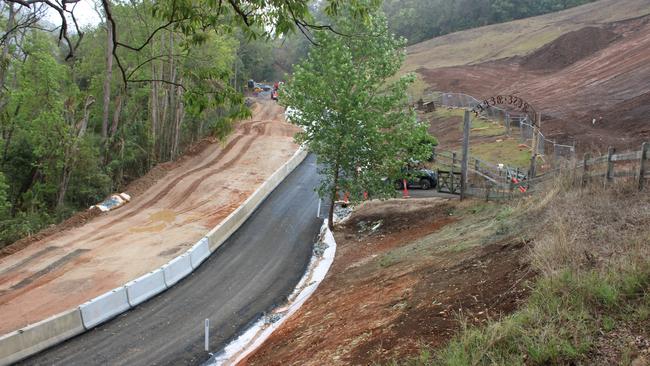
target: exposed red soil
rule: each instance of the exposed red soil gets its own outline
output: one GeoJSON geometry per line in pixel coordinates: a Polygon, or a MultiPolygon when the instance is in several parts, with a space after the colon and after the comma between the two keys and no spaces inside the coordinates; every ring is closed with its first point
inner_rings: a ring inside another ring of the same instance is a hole
{"type": "Polygon", "coordinates": [[[620,36],[610,30],[596,27],[586,27],[579,30],[567,33],[561,36],[554,41],[542,47],[536,51],[526,56],[521,60],[521,64],[524,68],[532,70],[553,71],[559,70],[568,66],[584,58],[592,55],[596,52],[608,46],[620,36]]]}
{"type": "Polygon", "coordinates": [[[546,136],[564,142],[576,140],[579,151],[596,149],[601,150],[610,145],[620,149],[639,149],[641,142],[650,140],[650,123],[648,117],[648,104],[650,97],[650,16],[606,25],[600,30],[591,27],[568,34],[548,44],[526,58],[511,58],[474,65],[433,69],[421,68],[417,70],[431,90],[463,92],[478,98],[485,98],[499,94],[515,94],[526,100],[543,113],[542,130],[546,136]],[[596,125],[591,123],[595,117],[596,125]]]}
{"type": "Polygon", "coordinates": [[[366,365],[390,362],[416,356],[424,345],[434,347],[444,344],[460,329],[459,316],[465,317],[469,323],[477,324],[514,310],[527,294],[524,284],[532,275],[523,259],[524,245],[513,241],[504,241],[462,251],[454,251],[423,255],[409,254],[393,261],[383,261],[381,256],[398,250],[464,218],[449,215],[455,205],[445,200],[409,200],[403,206],[416,204],[407,210],[379,205],[369,212],[363,209],[335,233],[337,244],[336,258],[328,275],[317,291],[298,312],[276,331],[265,344],[242,364],[251,365],[366,365]],[[383,225],[375,232],[360,229],[360,222],[373,224],[383,219],[383,225]]]}

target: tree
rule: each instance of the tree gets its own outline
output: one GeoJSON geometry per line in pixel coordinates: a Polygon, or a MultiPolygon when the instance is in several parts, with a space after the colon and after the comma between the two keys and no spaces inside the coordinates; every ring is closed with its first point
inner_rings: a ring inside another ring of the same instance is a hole
{"type": "Polygon", "coordinates": [[[427,133],[425,125],[417,121],[414,111],[408,106],[406,88],[414,79],[413,74],[395,78],[405,57],[403,40],[398,40],[389,34],[385,17],[378,12],[374,12],[362,23],[351,21],[344,14],[336,25],[336,29],[345,36],[330,32],[318,32],[315,36],[316,43],[305,60],[294,68],[294,75],[280,93],[280,102],[289,109],[289,120],[303,129],[295,139],[317,155],[322,177],[318,192],[321,197],[330,196],[329,224],[332,228],[333,206],[339,191],[349,192],[353,201],[361,200],[365,191],[376,197],[387,197],[394,194],[393,185],[385,179],[398,176],[401,170],[412,160],[424,160],[430,152],[430,147],[419,143],[427,133]]]}

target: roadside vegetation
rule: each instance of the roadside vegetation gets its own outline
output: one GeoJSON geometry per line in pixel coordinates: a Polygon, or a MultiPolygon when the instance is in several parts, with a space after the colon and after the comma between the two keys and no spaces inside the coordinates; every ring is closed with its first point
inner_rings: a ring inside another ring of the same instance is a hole
{"type": "Polygon", "coordinates": [[[321,181],[318,189],[319,195],[329,200],[329,226],[333,228],[334,203],[340,191],[347,193],[351,202],[359,202],[370,196],[374,198],[390,197],[395,194],[392,181],[411,161],[424,161],[429,157],[436,140],[428,134],[426,124],[418,121],[415,113],[409,105],[406,90],[415,78],[410,74],[394,79],[405,58],[403,39],[395,38],[388,30],[386,19],[376,7],[363,22],[355,21],[352,8],[344,7],[341,11],[343,17],[330,20],[338,32],[321,31],[315,34],[314,41],[319,45],[312,49],[306,59],[294,67],[294,73],[280,93],[280,103],[286,107],[289,121],[301,127],[303,131],[296,134],[296,141],[315,153],[320,164],[321,181]]]}
{"type": "Polygon", "coordinates": [[[437,350],[425,349],[420,357],[404,363],[416,365],[477,365],[630,364],[634,361],[648,362],[650,349],[647,343],[650,335],[650,195],[638,191],[632,183],[618,183],[611,187],[603,188],[601,183],[594,183],[583,189],[572,187],[561,179],[543,193],[514,203],[503,220],[506,230],[510,224],[527,225],[525,237],[531,240],[528,260],[537,277],[530,285],[531,289],[529,298],[516,312],[503,318],[494,318],[483,326],[472,326],[461,316],[462,329],[447,346],[437,350]]]}
{"type": "MultiPolygon", "coordinates": [[[[248,78],[272,78],[290,71],[291,63],[305,54],[310,40],[301,33],[322,26],[316,18],[321,14],[335,17],[341,0],[319,2],[295,1],[290,4],[277,0],[226,3],[205,1],[179,3],[175,1],[103,2],[96,4],[100,23],[78,28],[72,11],[55,2],[1,0],[0,8],[0,248],[55,224],[121,190],[158,164],[176,160],[185,152],[226,137],[235,121],[250,114],[244,102],[244,87],[248,78]],[[68,22],[57,29],[51,24],[47,14],[60,15],[59,22],[68,22]],[[277,10],[266,15],[269,7],[277,10]]],[[[344,1],[354,11],[355,19],[365,17],[367,0],[344,1]]]]}

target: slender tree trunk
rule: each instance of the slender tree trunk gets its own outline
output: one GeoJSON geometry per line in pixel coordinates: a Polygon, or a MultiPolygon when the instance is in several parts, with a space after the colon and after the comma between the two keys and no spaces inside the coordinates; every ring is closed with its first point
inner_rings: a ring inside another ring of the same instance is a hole
{"type": "MultiPolygon", "coordinates": [[[[59,209],[63,208],[67,191],[72,173],[72,168],[76,160],[76,156],[78,152],[78,142],[84,137],[87,127],[90,113],[89,108],[95,101],[93,97],[88,97],[84,105],[83,116],[81,121],[76,125],[77,129],[71,133],[73,141],[66,150],[64,158],[64,165],[62,171],[62,179],[58,191],[56,208],[59,209]]],[[[74,117],[71,121],[74,128],[74,117]]]]}
{"type": "MultiPolygon", "coordinates": [[[[16,12],[13,3],[9,3],[9,13],[5,33],[9,32],[13,28],[15,24],[15,18],[16,12]]],[[[6,61],[4,67],[0,67],[0,90],[4,98],[4,89],[6,78],[7,70],[8,72],[9,63],[10,62],[6,61]]],[[[9,46],[11,37],[9,35],[5,40],[2,50],[1,56],[3,61],[8,59],[9,53],[9,46]]]]}
{"type": "MultiPolygon", "coordinates": [[[[174,145],[175,137],[175,129],[177,109],[176,88],[172,83],[169,88],[169,107],[171,110],[169,114],[169,121],[167,125],[167,150],[168,158],[172,161],[175,157],[174,145]]],[[[169,38],[169,54],[170,72],[169,79],[173,83],[176,82],[176,68],[174,56],[174,33],[170,31],[169,38]]]]}
{"type": "Polygon", "coordinates": [[[176,109],[175,113],[174,134],[174,138],[172,152],[172,158],[174,161],[177,157],[179,151],[179,147],[181,131],[181,127],[182,121],[184,117],[184,108],[182,100],[182,90],[179,86],[176,89],[177,94],[176,97],[176,109]]]}
{"type": "Polygon", "coordinates": [[[112,139],[115,135],[119,126],[119,122],[122,106],[123,108],[123,99],[121,94],[116,97],[115,104],[115,110],[113,116],[113,120],[110,131],[109,136],[112,139]]]}
{"type": "Polygon", "coordinates": [[[110,110],[111,80],[112,81],[113,52],[113,35],[111,21],[106,21],[107,36],[106,59],[106,72],[103,87],[103,105],[102,128],[102,141],[105,143],[108,137],[109,114],[110,110]]]}
{"type": "Polygon", "coordinates": [[[4,166],[8,159],[9,148],[12,140],[13,135],[16,125],[16,120],[20,110],[22,104],[18,104],[15,109],[13,116],[11,118],[11,125],[5,136],[3,136],[4,142],[5,142],[4,147],[3,156],[1,166],[5,167],[4,166]]]}
{"type": "MultiPolygon", "coordinates": [[[[158,106],[158,82],[154,81],[152,82],[151,97],[151,128],[152,150],[150,154],[154,158],[156,154],[158,122],[159,115],[158,106]]],[[[156,74],[155,62],[151,62],[151,72],[152,78],[155,78],[156,74]]]]}
{"type": "Polygon", "coordinates": [[[331,231],[334,227],[333,224],[333,216],[336,199],[338,192],[339,168],[339,164],[336,160],[335,165],[332,190],[331,189],[330,205],[328,213],[328,226],[331,231]]]}

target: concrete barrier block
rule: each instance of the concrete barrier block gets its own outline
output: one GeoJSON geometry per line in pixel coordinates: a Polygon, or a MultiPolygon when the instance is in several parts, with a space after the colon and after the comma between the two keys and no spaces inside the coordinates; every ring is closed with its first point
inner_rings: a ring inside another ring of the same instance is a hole
{"type": "Polygon", "coordinates": [[[81,313],[83,323],[86,329],[90,329],[122,313],[130,308],[126,288],[122,286],[99,296],[79,306],[81,313]]]}
{"type": "Polygon", "coordinates": [[[49,347],[57,344],[84,332],[85,330],[82,321],[80,310],[77,308],[64,312],[26,327],[0,337],[0,365],[7,365],[21,360],[37,353],[49,347]]]}
{"type": "Polygon", "coordinates": [[[193,269],[191,263],[190,255],[186,253],[173,259],[161,267],[164,273],[164,277],[167,287],[171,287],[192,272],[193,269]]]}
{"type": "Polygon", "coordinates": [[[191,248],[188,252],[190,256],[190,260],[192,268],[196,269],[204,260],[208,258],[211,252],[209,248],[208,239],[204,237],[191,248]]]}
{"type": "Polygon", "coordinates": [[[163,270],[159,268],[136,279],[124,285],[127,292],[128,301],[131,307],[133,307],[147,300],[161,292],[167,288],[164,277],[163,270]]]}

